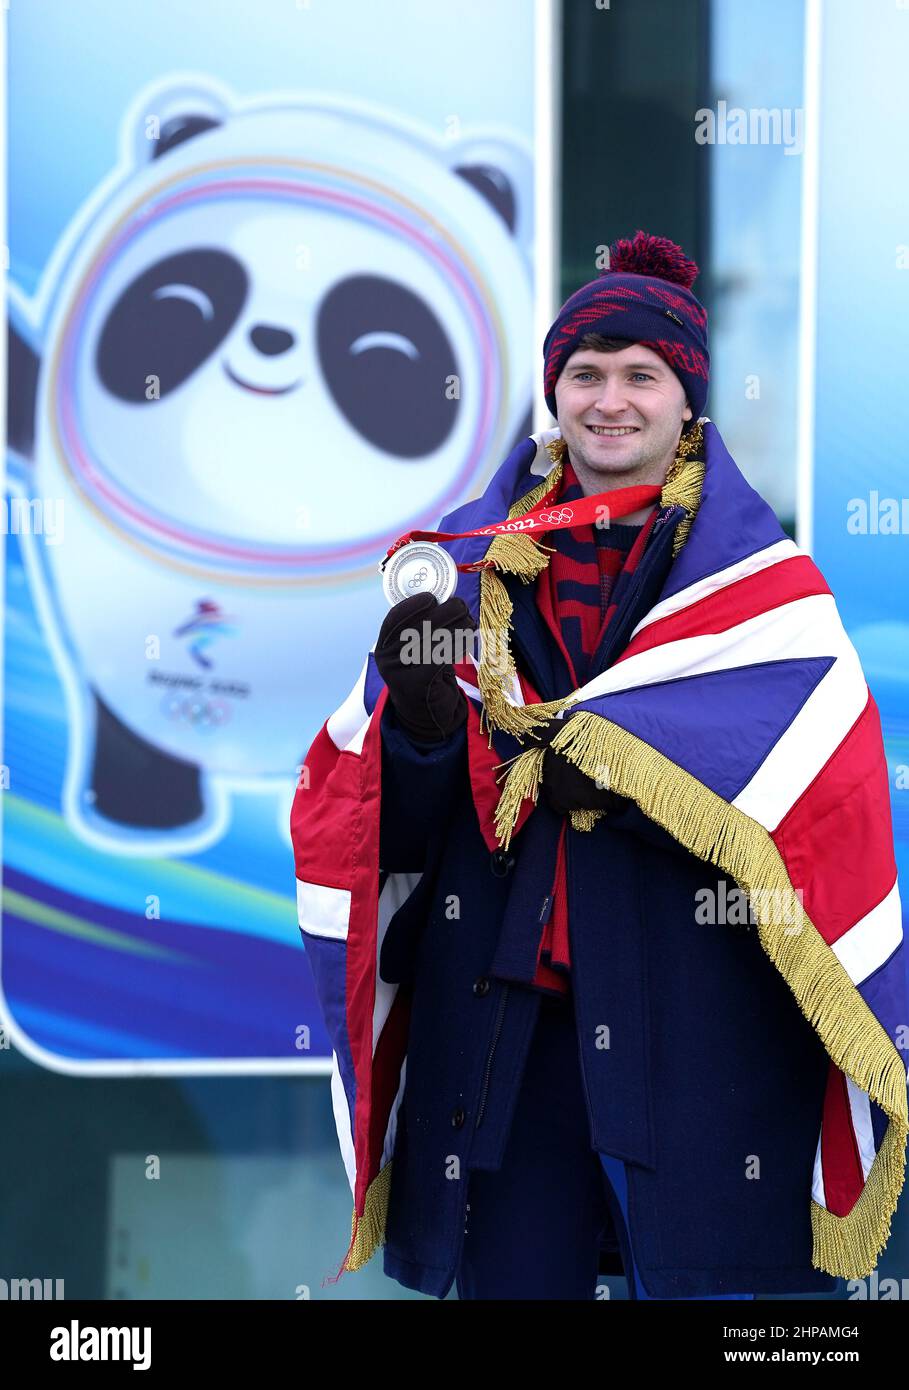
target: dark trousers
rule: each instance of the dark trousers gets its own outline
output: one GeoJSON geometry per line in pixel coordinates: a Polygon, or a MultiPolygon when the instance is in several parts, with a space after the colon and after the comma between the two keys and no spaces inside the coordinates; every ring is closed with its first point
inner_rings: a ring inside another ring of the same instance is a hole
{"type": "MultiPolygon", "coordinates": [[[[469,1172],[464,1242],[455,1284],[460,1299],[595,1299],[607,1276],[598,1276],[600,1241],[615,1224],[631,1298],[649,1298],[639,1278],[627,1237],[627,1200],[622,1163],[612,1158],[605,1163],[591,1146],[590,1127],[583,1090],[574,1010],[571,1002],[543,997],[500,1170],[469,1172]]],[[[749,1294],[716,1296],[749,1299],[749,1294]]]]}

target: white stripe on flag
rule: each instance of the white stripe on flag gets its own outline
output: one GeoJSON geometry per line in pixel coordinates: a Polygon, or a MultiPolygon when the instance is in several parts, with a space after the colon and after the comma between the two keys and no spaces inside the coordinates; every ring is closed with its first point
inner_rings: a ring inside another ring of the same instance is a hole
{"type": "Polygon", "coordinates": [[[826,1198],[823,1174],[822,1153],[822,1138],[823,1130],[821,1129],[816,1150],[813,1173],[812,1194],[813,1200],[826,1209],[826,1198]]]}
{"type": "Polygon", "coordinates": [[[858,659],[840,620],[833,597],[827,594],[809,596],[752,617],[722,632],[677,639],[644,651],[598,674],[577,692],[584,702],[607,694],[657,683],[727,669],[740,669],[768,661],[829,656],[858,659]]]}
{"type": "Polygon", "coordinates": [[[547,444],[559,438],[561,434],[560,428],[556,427],[540,431],[530,436],[536,442],[537,448],[528,472],[535,476],[539,475],[545,477],[554,467],[553,461],[546,448],[547,444]]]}
{"type": "MultiPolygon", "coordinates": [[[[366,676],[369,658],[367,656],[355,685],[343,703],[328,719],[326,725],[327,731],[336,747],[347,751],[348,746],[368,721],[364,698],[366,676]]],[[[359,747],[350,751],[360,751],[359,747]]]]}
{"type": "Polygon", "coordinates": [[[654,622],[678,612],[692,604],[752,574],[757,573],[793,556],[805,553],[788,537],[754,553],[732,565],[700,579],[654,606],[637,625],[632,633],[632,638],[654,622]]]}
{"type": "Polygon", "coordinates": [[[857,987],[885,962],[898,947],[902,939],[901,906],[898,883],[894,881],[893,887],[880,903],[852,926],[831,948],[857,987]]]}
{"type": "Polygon", "coordinates": [[[296,882],[298,921],[301,930],[315,936],[346,941],[349,926],[351,905],[351,894],[348,890],[311,883],[298,878],[296,882]]]}
{"type": "MultiPolygon", "coordinates": [[[[372,1038],[372,1056],[375,1057],[376,1047],[399,986],[385,982],[378,973],[379,956],[388,926],[395,913],[418,884],[423,872],[416,873],[389,873],[379,899],[376,952],[376,988],[373,1013],[372,1038]]],[[[333,1114],[341,1152],[352,1195],[356,1186],[356,1164],[353,1140],[353,1122],[338,1064],[337,1053],[332,1051],[331,1093],[333,1114]]],[[[319,889],[319,885],[303,884],[298,880],[298,903],[302,886],[308,915],[305,924],[301,916],[301,927],[315,935],[345,939],[348,932],[330,929],[332,924],[312,915],[313,910],[320,908],[323,916],[330,916],[333,905],[336,916],[339,903],[337,898],[332,905],[332,894],[346,896],[349,905],[350,893],[335,889],[321,889],[313,895],[308,890],[319,889]]],[[[406,1056],[401,1079],[390,1114],[383,1146],[382,1167],[390,1159],[394,1149],[397,1115],[403,1095],[406,1056]]]]}
{"type": "MultiPolygon", "coordinates": [[[[510,679],[510,683],[507,688],[503,687],[503,693],[507,702],[517,707],[524,708],[524,700],[519,678],[516,669],[510,679]]],[[[482,700],[482,696],[478,686],[473,686],[458,676],[457,681],[470,697],[482,700]]],[[[478,670],[478,661],[470,652],[468,658],[474,668],[478,670]]]]}
{"type": "Polygon", "coordinates": [[[812,782],[860,716],[867,703],[868,691],[857,654],[851,647],[835,662],[734,801],[736,807],[771,831],[775,830],[799,797],[812,782]]]}
{"type": "Polygon", "coordinates": [[[866,1182],[875,1157],[875,1152],[869,1096],[856,1085],[847,1074],[846,1079],[851,1118],[863,1170],[863,1177],[866,1182]]]}
{"type": "Polygon", "coordinates": [[[403,1097],[406,1081],[407,1058],[405,1054],[402,1065],[399,1086],[390,1113],[383,1144],[383,1151],[380,1163],[380,1170],[386,1166],[393,1158],[397,1128],[397,1119],[403,1097]]]}
{"type": "Polygon", "coordinates": [[[372,714],[365,716],[361,725],[354,735],[345,746],[342,751],[360,756],[362,752],[367,732],[375,714],[375,709],[372,714]]]}
{"type": "Polygon", "coordinates": [[[339,1068],[337,1054],[333,1049],[332,1056],[332,1069],[330,1081],[330,1087],[334,1121],[339,1141],[339,1145],[352,1195],[355,1199],[356,1165],[352,1134],[352,1121],[350,1111],[339,1068]]]}
{"type": "Polygon", "coordinates": [[[457,683],[465,692],[471,698],[478,701],[482,701],[482,696],[479,688],[471,684],[460,677],[456,677],[457,683]]]}

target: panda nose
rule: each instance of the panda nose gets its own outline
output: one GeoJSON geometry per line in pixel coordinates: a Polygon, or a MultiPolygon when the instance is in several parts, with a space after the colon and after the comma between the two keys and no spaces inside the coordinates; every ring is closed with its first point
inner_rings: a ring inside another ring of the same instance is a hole
{"type": "Polygon", "coordinates": [[[250,340],[256,349],[264,355],[273,356],[286,352],[294,343],[294,335],[286,330],[259,323],[249,331],[250,340]]]}

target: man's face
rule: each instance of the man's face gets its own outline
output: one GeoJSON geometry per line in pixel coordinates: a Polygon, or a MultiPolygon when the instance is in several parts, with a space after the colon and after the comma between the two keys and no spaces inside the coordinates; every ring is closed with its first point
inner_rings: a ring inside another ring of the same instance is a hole
{"type": "Polygon", "coordinates": [[[555,391],[560,431],[566,442],[571,462],[586,490],[662,482],[677,451],[682,425],[693,417],[681,381],[658,354],[638,343],[612,353],[579,348],[567,361],[557,381],[555,391]],[[597,431],[609,427],[628,427],[630,432],[608,434],[597,431]]]}

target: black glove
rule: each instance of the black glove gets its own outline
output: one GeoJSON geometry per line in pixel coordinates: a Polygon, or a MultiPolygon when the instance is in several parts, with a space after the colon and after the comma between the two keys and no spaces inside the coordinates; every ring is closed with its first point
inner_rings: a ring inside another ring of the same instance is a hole
{"type": "Polygon", "coordinates": [[[436,633],[444,629],[451,633],[450,648],[456,659],[466,650],[471,650],[475,629],[469,610],[463,599],[453,596],[440,604],[433,594],[425,592],[407,598],[394,605],[384,619],[374,651],[376,666],[389,691],[389,698],[405,732],[420,740],[444,742],[467,718],[467,698],[458,685],[452,664],[431,660],[436,645],[436,633]],[[423,662],[402,661],[402,635],[406,629],[415,629],[419,638],[417,645],[423,662]],[[429,620],[428,642],[423,641],[423,624],[429,620]],[[460,630],[470,634],[469,642],[457,637],[460,630]]]}
{"type": "Polygon", "coordinates": [[[619,812],[629,805],[629,800],[605,788],[598,788],[595,781],[584,773],[562,753],[550,746],[552,739],[572,716],[567,714],[563,720],[552,720],[535,735],[546,748],[543,760],[542,788],[549,806],[558,814],[569,814],[572,810],[585,809],[619,812]]]}

